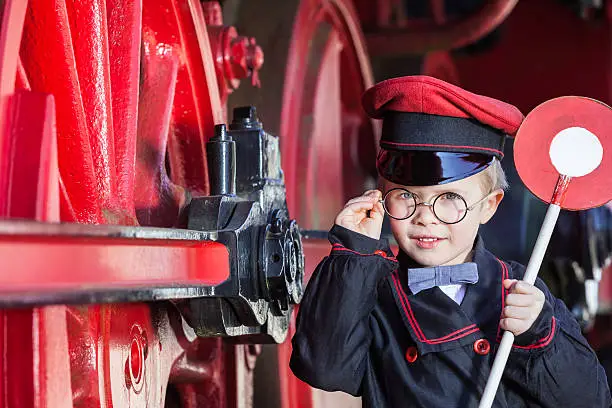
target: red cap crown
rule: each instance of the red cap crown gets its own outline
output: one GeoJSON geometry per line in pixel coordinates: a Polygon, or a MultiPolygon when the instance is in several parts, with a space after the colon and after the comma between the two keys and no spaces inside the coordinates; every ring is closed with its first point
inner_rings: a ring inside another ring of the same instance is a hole
{"type": "Polygon", "coordinates": [[[365,92],[362,100],[365,111],[373,118],[383,118],[388,111],[415,113],[419,113],[460,118],[472,118],[483,124],[499,130],[509,135],[514,135],[517,131],[524,118],[523,114],[514,106],[498,100],[469,92],[456,86],[435,78],[426,76],[405,76],[380,82],[365,92]]]}

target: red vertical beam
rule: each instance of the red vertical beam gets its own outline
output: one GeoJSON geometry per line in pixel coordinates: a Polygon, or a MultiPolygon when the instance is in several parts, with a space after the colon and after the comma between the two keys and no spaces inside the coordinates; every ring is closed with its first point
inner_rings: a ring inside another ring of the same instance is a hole
{"type": "MultiPolygon", "coordinates": [[[[0,355],[2,359],[0,389],[0,406],[4,408],[44,408],[48,407],[69,408],[73,407],[70,383],[70,364],[66,328],[65,306],[41,308],[5,310],[0,311],[0,355]]],[[[2,155],[5,160],[3,170],[8,194],[1,194],[5,203],[2,215],[44,221],[59,221],[59,192],[54,103],[51,95],[20,91],[11,97],[3,134],[2,155]]],[[[27,86],[26,76],[22,74],[21,86],[27,86]]],[[[15,83],[16,64],[14,74],[8,77],[15,83]]]]}
{"type": "Polygon", "coordinates": [[[3,330],[2,341],[4,361],[2,385],[6,387],[2,392],[2,399],[0,405],[4,408],[73,408],[69,374],[70,371],[66,330],[66,318],[64,305],[44,308],[0,311],[0,324],[3,330]]]}
{"type": "Polygon", "coordinates": [[[178,32],[185,56],[185,64],[179,68],[172,127],[171,150],[171,163],[174,181],[192,191],[208,194],[208,180],[205,144],[208,139],[214,135],[214,125],[226,122],[226,113],[221,103],[211,49],[201,4],[196,0],[178,1],[171,1],[175,13],[178,32]],[[178,152],[182,162],[175,160],[178,152]]]}
{"type": "Polygon", "coordinates": [[[118,200],[121,210],[135,220],[134,207],[135,159],[136,155],[140,69],[140,55],[142,24],[142,0],[107,0],[110,70],[111,78],[113,125],[118,200]]]}
{"type": "Polygon", "coordinates": [[[342,207],[344,195],[342,189],[342,156],[343,150],[341,133],[342,106],[340,84],[340,58],[343,45],[336,32],[332,30],[327,41],[319,69],[313,110],[314,124],[311,136],[308,155],[306,196],[307,200],[305,207],[300,209],[301,220],[305,220],[308,228],[326,230],[332,225],[338,209],[342,207]],[[339,175],[339,177],[325,177],[323,173],[339,175]]]}
{"type": "Polygon", "coordinates": [[[185,203],[184,191],[177,186],[171,183],[166,174],[165,161],[168,138],[179,63],[179,58],[174,49],[161,43],[158,47],[144,46],[143,70],[144,74],[139,106],[137,155],[139,159],[136,164],[136,176],[139,182],[136,186],[135,201],[137,215],[141,225],[150,225],[172,227],[178,218],[180,209],[185,203]]]}
{"type": "Polygon", "coordinates": [[[32,219],[59,222],[59,193],[57,151],[57,142],[55,128],[55,109],[53,96],[25,91],[19,91],[13,96],[11,106],[11,127],[7,135],[9,139],[5,151],[11,159],[7,164],[6,173],[8,180],[6,215],[12,218],[32,219]]]}
{"type": "Polygon", "coordinates": [[[89,140],[87,122],[80,87],[72,43],[72,38],[66,6],[64,0],[50,0],[36,3],[27,8],[22,45],[22,59],[25,70],[28,75],[32,89],[54,95],[57,115],[57,129],[59,166],[66,192],[78,222],[87,223],[98,223],[102,221],[98,199],[95,172],[89,140]]]}
{"type": "Polygon", "coordinates": [[[111,108],[111,93],[109,63],[107,16],[105,0],[68,0],[66,4],[71,33],[76,34],[72,36],[72,43],[80,93],[84,111],[85,122],[93,161],[96,182],[93,186],[106,223],[117,223],[116,204],[116,192],[115,160],[112,113],[111,108]]]}
{"type": "Polygon", "coordinates": [[[8,121],[10,98],[14,91],[19,55],[19,51],[27,2],[22,0],[7,0],[3,2],[2,13],[2,18],[0,28],[0,216],[5,213],[7,202],[7,198],[5,194],[7,180],[6,179],[6,167],[12,158],[5,156],[5,146],[7,142],[7,134],[10,124],[8,121]]]}

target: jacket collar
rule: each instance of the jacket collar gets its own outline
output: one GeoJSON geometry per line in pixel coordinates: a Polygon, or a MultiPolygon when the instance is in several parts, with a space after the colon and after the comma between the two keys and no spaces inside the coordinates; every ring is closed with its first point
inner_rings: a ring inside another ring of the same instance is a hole
{"type": "Polygon", "coordinates": [[[466,294],[460,306],[436,287],[412,294],[407,285],[407,269],[421,266],[401,250],[397,257],[400,266],[391,279],[395,301],[413,338],[419,347],[421,353],[439,351],[464,345],[486,336],[491,342],[495,341],[498,334],[498,325],[502,307],[502,300],[504,296],[502,282],[508,275],[507,267],[485,248],[483,239],[479,236],[475,239],[473,261],[478,265],[479,281],[475,284],[466,286],[466,294]]]}

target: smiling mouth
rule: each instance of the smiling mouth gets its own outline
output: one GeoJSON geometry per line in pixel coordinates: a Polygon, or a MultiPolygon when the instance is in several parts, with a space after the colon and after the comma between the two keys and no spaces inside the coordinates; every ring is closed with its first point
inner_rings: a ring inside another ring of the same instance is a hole
{"type": "Polygon", "coordinates": [[[438,240],[443,240],[444,238],[437,237],[433,236],[412,236],[409,238],[421,241],[430,242],[432,242],[438,240]]]}
{"type": "Polygon", "coordinates": [[[412,236],[411,238],[419,248],[424,249],[435,249],[439,244],[441,242],[445,239],[443,238],[436,237],[430,236],[412,236]]]}

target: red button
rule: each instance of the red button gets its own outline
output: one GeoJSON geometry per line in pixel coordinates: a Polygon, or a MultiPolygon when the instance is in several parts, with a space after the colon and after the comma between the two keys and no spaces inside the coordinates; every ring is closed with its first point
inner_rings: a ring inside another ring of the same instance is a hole
{"type": "Polygon", "coordinates": [[[474,350],[477,354],[484,355],[488,354],[490,350],[490,343],[485,339],[479,339],[474,342],[474,350]]]}
{"type": "Polygon", "coordinates": [[[376,250],[374,253],[374,254],[379,255],[385,257],[387,256],[386,252],[382,250],[376,250]]]}
{"type": "Polygon", "coordinates": [[[418,351],[416,347],[412,346],[408,348],[405,355],[406,360],[410,363],[414,363],[417,359],[418,355],[418,351]]]}

